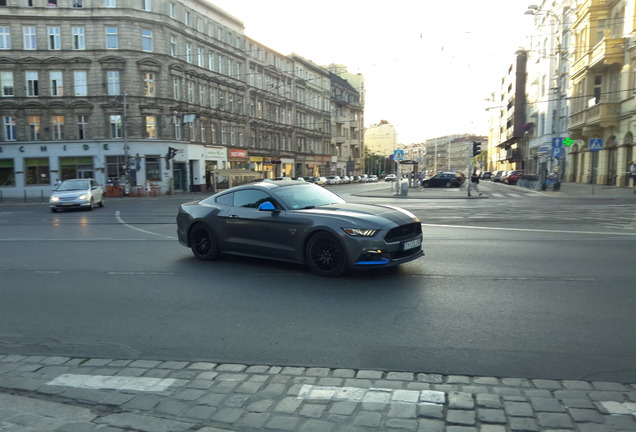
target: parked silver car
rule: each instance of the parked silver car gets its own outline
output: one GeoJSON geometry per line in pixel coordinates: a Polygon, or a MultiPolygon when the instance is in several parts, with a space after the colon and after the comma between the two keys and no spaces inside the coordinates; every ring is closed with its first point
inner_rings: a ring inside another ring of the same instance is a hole
{"type": "Polygon", "coordinates": [[[70,179],[63,182],[54,190],[49,200],[49,205],[51,212],[56,212],[61,209],[77,209],[81,208],[91,210],[97,205],[102,208],[104,204],[103,196],[104,196],[103,188],[93,179],[70,179]]]}

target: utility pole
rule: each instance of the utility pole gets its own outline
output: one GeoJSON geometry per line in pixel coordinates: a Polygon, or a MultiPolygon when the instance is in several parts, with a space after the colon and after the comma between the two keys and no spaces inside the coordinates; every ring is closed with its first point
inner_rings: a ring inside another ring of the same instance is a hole
{"type": "Polygon", "coordinates": [[[124,187],[127,192],[130,187],[130,177],[129,154],[127,132],[127,94],[124,90],[123,97],[123,101],[124,105],[123,112],[123,137],[124,141],[125,173],[125,183],[124,187]]]}

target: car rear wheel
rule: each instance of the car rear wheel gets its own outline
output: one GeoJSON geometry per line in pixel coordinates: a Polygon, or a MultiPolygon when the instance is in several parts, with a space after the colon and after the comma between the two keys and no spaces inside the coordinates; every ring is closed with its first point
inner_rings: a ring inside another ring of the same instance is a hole
{"type": "Polygon", "coordinates": [[[210,261],[218,258],[219,253],[216,241],[212,231],[204,223],[199,223],[191,228],[189,235],[189,242],[191,250],[197,259],[206,261],[210,261]]]}
{"type": "Polygon", "coordinates": [[[452,182],[448,181],[447,183],[446,181],[445,187],[449,188],[452,187],[452,182]]]}
{"type": "Polygon", "coordinates": [[[99,203],[99,207],[101,208],[104,207],[104,202],[103,198],[102,198],[99,203]]]}
{"type": "Polygon", "coordinates": [[[346,269],[346,255],[344,249],[338,240],[332,235],[326,232],[322,232],[314,235],[307,244],[306,251],[306,259],[309,266],[313,273],[320,276],[329,277],[337,277],[344,273],[346,269]]]}

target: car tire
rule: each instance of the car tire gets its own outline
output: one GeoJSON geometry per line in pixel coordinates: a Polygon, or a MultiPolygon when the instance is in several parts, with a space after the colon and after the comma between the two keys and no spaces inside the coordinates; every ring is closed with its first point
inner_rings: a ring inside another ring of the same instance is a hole
{"type": "Polygon", "coordinates": [[[305,254],[307,263],[313,273],[320,276],[327,277],[336,277],[342,275],[346,270],[347,266],[345,250],[336,237],[326,232],[319,232],[311,237],[307,243],[305,254]]]}
{"type": "Polygon", "coordinates": [[[99,207],[102,208],[104,207],[104,202],[103,198],[102,198],[99,203],[99,207]]]}
{"type": "Polygon", "coordinates": [[[88,211],[92,211],[94,208],[94,202],[92,198],[91,198],[88,209],[88,211]]]}
{"type": "Polygon", "coordinates": [[[202,223],[198,223],[191,228],[189,234],[189,244],[193,253],[197,259],[205,261],[211,261],[217,259],[219,255],[219,251],[217,245],[214,235],[211,229],[202,223]]]}
{"type": "Polygon", "coordinates": [[[446,182],[445,187],[447,188],[451,188],[452,186],[452,182],[448,181],[450,182],[446,182]]]}
{"type": "Polygon", "coordinates": [[[425,188],[429,188],[430,186],[431,185],[427,182],[423,183],[422,182],[422,187],[425,188]]]}
{"type": "Polygon", "coordinates": [[[50,208],[50,211],[53,213],[57,213],[58,211],[58,209],[54,208],[50,208]]]}

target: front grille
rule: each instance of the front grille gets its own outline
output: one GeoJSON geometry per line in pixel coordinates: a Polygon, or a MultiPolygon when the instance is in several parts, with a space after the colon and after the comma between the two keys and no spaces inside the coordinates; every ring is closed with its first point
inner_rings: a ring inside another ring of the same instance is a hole
{"type": "Polygon", "coordinates": [[[409,238],[422,233],[421,223],[417,222],[405,224],[392,229],[386,234],[385,239],[388,242],[400,241],[400,240],[409,238]]]}

